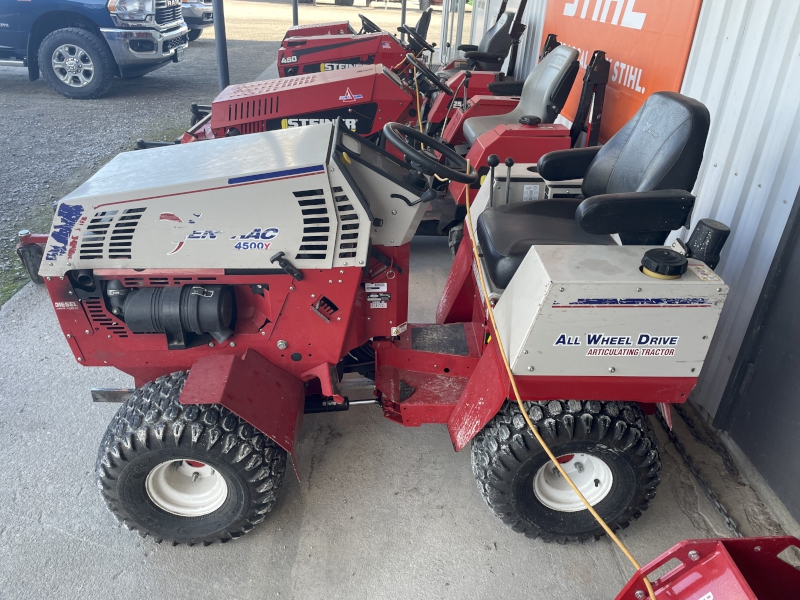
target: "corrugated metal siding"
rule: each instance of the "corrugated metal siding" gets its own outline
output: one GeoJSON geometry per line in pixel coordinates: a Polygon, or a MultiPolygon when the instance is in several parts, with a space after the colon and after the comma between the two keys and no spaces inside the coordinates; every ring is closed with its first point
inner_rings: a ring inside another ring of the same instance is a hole
{"type": "MultiPolygon", "coordinates": [[[[547,0],[528,0],[523,18],[526,29],[521,38],[518,55],[516,73],[515,78],[524,78],[533,68],[537,64],[538,50],[541,44],[542,28],[547,4],[547,0]]],[[[501,2],[501,0],[475,0],[477,4],[473,12],[472,30],[471,31],[472,43],[477,45],[484,33],[494,25],[501,2]]],[[[506,7],[506,11],[517,11],[519,4],[519,0],[509,0],[506,7]]],[[[507,72],[508,59],[502,67],[503,72],[507,72]]]]}
{"type": "Polygon", "coordinates": [[[715,414],[800,184],[800,3],[796,0],[704,0],[681,92],[702,101],[710,110],[712,121],[703,164],[694,190],[697,200],[693,215],[693,224],[700,218],[711,217],[729,225],[732,231],[717,272],[732,287],[695,394],[695,401],[711,414],[715,414]]]}
{"type": "Polygon", "coordinates": [[[528,0],[523,22],[527,26],[520,41],[515,78],[524,79],[537,64],[539,51],[542,41],[543,27],[547,4],[547,0],[528,0]]]}

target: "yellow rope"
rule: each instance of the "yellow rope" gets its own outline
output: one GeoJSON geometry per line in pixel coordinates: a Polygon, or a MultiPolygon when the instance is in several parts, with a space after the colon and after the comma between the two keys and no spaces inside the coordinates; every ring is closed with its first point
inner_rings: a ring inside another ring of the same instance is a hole
{"type": "MultiPolygon", "coordinates": [[[[420,96],[417,77],[417,68],[418,67],[414,66],[414,79],[416,95],[417,118],[419,131],[423,134],[422,120],[420,108],[420,96]]],[[[425,150],[425,145],[421,143],[422,150],[425,150]]]]}
{"type": "MultiPolygon", "coordinates": [[[[586,508],[635,568],[637,572],[641,567],[631,553],[585,498],[563,468],[530,419],[523,404],[516,382],[503,346],[501,342],[499,330],[496,323],[493,310],[486,287],[480,259],[477,248],[477,244],[472,224],[470,208],[469,185],[466,185],[466,218],[474,259],[477,266],[479,282],[487,305],[487,311],[496,337],[496,341],[516,399],[521,413],[531,431],[561,475],[577,495],[586,508]]],[[[657,600],[652,585],[645,574],[643,580],[651,600],[657,600]]],[[[469,159],[466,172],[470,172],[469,159]]]]}

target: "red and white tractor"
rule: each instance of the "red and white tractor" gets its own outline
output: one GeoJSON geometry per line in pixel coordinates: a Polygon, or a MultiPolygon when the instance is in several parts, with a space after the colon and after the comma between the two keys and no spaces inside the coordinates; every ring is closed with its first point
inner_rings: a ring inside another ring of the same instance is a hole
{"type": "MultiPolygon", "coordinates": [[[[432,324],[408,324],[410,241],[427,207],[432,177],[474,180],[479,175],[452,150],[446,166],[405,140],[401,125],[387,124],[385,135],[408,159],[403,162],[340,124],[325,124],[121,154],[59,203],[40,268],[66,341],[81,365],[114,367],[135,377],[136,390],[95,390],[95,396],[124,401],[101,442],[96,465],[97,484],[112,513],[129,528],[170,543],[209,544],[241,536],[266,519],[274,504],[289,457],[297,469],[297,439],[305,410],[349,408],[346,371],[373,376],[375,400],[386,418],[405,426],[440,424],[458,452],[469,444],[479,492],[495,514],[516,531],[548,541],[575,541],[602,536],[603,530],[567,487],[566,474],[613,530],[628,526],[649,506],[660,480],[661,454],[647,414],[685,401],[698,379],[728,288],[713,270],[729,230],[722,224],[702,219],[686,242],[665,248],[667,235],[688,222],[694,201],[690,193],[701,162],[709,121],[704,105],[678,94],[657,92],[606,146],[550,152],[535,165],[518,163],[508,173],[489,176],[472,203],[466,231],[432,324]],[[532,187],[581,177],[584,199],[529,199],[532,187]]],[[[694,572],[691,590],[710,590],[715,577],[694,572]]],[[[25,254],[41,239],[29,235],[19,252],[25,254]]],[[[669,597],[697,600],[673,587],[669,597]]],[[[704,565],[715,549],[697,550],[704,565]]]]}

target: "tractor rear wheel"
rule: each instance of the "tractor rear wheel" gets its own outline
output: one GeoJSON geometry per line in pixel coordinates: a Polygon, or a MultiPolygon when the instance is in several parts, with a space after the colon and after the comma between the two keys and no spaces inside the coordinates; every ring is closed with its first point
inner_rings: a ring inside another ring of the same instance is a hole
{"type": "MultiPolygon", "coordinates": [[[[660,480],[661,462],[656,438],[647,418],[638,405],[632,403],[572,401],[524,402],[530,418],[567,473],[593,507],[613,530],[625,528],[649,506],[660,480]]],[[[472,441],[472,463],[480,492],[493,512],[517,532],[549,542],[575,542],[602,536],[604,532],[558,472],[529,429],[516,403],[506,402],[503,408],[472,441]]]]}
{"type": "Polygon", "coordinates": [[[282,482],[286,464],[286,452],[235,414],[220,405],[181,405],[178,399],[188,374],[177,372],[146,384],[122,405],[110,424],[100,446],[96,466],[98,487],[110,510],[125,527],[153,537],[156,542],[166,540],[174,544],[208,544],[228,541],[252,530],[271,510],[282,482]]]}

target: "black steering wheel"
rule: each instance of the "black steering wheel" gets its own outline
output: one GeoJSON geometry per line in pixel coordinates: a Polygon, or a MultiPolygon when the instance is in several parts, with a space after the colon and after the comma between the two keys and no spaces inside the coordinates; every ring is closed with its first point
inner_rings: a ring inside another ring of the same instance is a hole
{"type": "Polygon", "coordinates": [[[412,54],[406,54],[406,59],[431,83],[443,92],[451,96],[454,96],[454,91],[432,71],[412,54]]]}
{"type": "Polygon", "coordinates": [[[358,14],[361,20],[362,24],[362,32],[369,33],[377,33],[382,31],[381,28],[362,14],[358,14]]]}
{"type": "Polygon", "coordinates": [[[471,165],[468,173],[466,159],[459,155],[446,145],[425,134],[414,128],[394,122],[386,124],[383,128],[383,132],[387,139],[410,161],[417,164],[428,174],[435,174],[442,178],[466,184],[472,184],[478,182],[478,174],[471,165]],[[456,168],[450,167],[438,161],[436,156],[418,149],[408,143],[407,138],[414,140],[442,154],[445,159],[456,168]]]}
{"type": "Polygon", "coordinates": [[[402,24],[399,29],[406,34],[423,49],[428,51],[432,53],[435,52],[433,46],[428,43],[416,30],[410,27],[406,24],[402,24]]]}

